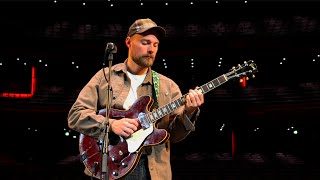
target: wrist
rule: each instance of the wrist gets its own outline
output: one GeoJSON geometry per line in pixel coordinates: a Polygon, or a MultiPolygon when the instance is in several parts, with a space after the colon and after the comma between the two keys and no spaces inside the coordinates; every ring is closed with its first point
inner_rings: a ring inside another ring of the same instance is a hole
{"type": "Polygon", "coordinates": [[[194,110],[186,110],[185,113],[187,116],[187,117],[191,118],[196,110],[197,109],[192,109],[194,110]]]}
{"type": "Polygon", "coordinates": [[[115,120],[113,119],[109,119],[109,130],[112,130],[112,124],[113,124],[115,120]]]}

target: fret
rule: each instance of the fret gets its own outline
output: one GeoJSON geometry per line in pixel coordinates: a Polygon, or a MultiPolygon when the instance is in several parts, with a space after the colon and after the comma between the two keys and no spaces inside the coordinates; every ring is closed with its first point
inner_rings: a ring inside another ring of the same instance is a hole
{"type": "Polygon", "coordinates": [[[215,87],[219,86],[220,84],[217,79],[215,79],[212,81],[215,87]]]}
{"type": "Polygon", "coordinates": [[[214,84],[213,85],[211,81],[208,83],[207,83],[210,90],[214,88],[215,87],[214,84]]]}
{"type": "Polygon", "coordinates": [[[163,117],[163,112],[161,110],[162,108],[157,109],[159,110],[155,110],[157,111],[159,116],[162,117],[163,117]]]}
{"type": "Polygon", "coordinates": [[[156,121],[156,120],[161,118],[162,117],[163,117],[173,111],[171,108],[172,108],[170,104],[173,104],[171,103],[168,104],[158,109],[154,112],[148,113],[149,116],[152,122],[156,121]]]}
{"type": "Polygon", "coordinates": [[[158,118],[158,114],[155,112],[152,113],[156,121],[158,118]]]}
{"type": "Polygon", "coordinates": [[[182,102],[178,100],[180,100],[180,98],[176,100],[175,99],[175,103],[177,108],[181,106],[182,104],[182,102]]]}
{"type": "Polygon", "coordinates": [[[159,119],[165,116],[162,112],[161,110],[155,112],[158,114],[159,119]]]}
{"type": "Polygon", "coordinates": [[[166,106],[169,108],[169,112],[172,112],[173,110],[171,106],[172,103],[170,103],[166,106]]]}
{"type": "Polygon", "coordinates": [[[168,111],[166,106],[165,105],[162,109],[161,107],[162,112],[165,114],[167,114],[168,111]]]}
{"type": "Polygon", "coordinates": [[[206,83],[205,85],[204,85],[200,87],[202,91],[201,92],[201,93],[205,93],[208,92],[208,87],[206,83]]]}
{"type": "Polygon", "coordinates": [[[145,114],[144,118],[145,116],[145,120],[146,118],[149,124],[152,122],[149,117],[149,113],[147,114],[145,114]]]}
{"type": "Polygon", "coordinates": [[[172,110],[172,111],[176,109],[176,106],[175,101],[169,104],[171,104],[170,108],[171,106],[172,110]]]}
{"type": "Polygon", "coordinates": [[[220,76],[218,79],[220,83],[221,84],[225,82],[226,82],[226,80],[224,76],[220,76]]]}
{"type": "Polygon", "coordinates": [[[146,118],[146,116],[145,114],[142,118],[143,120],[148,122],[150,125],[150,121],[146,118]]]}
{"type": "Polygon", "coordinates": [[[151,122],[154,122],[154,118],[152,114],[153,113],[148,113],[149,117],[151,122]]]}

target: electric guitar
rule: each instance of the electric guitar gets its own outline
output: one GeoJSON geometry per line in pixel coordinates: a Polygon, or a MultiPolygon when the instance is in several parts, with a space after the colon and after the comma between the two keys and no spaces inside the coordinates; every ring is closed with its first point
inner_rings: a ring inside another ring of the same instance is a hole
{"type": "MultiPolygon", "coordinates": [[[[185,100],[187,93],[181,97],[151,112],[150,111],[154,101],[150,96],[143,96],[136,100],[129,110],[124,110],[110,109],[109,117],[114,119],[127,118],[138,118],[141,127],[128,138],[119,137],[118,141],[112,142],[110,141],[108,146],[107,169],[109,179],[118,179],[123,177],[130,173],[135,168],[139,161],[143,148],[160,144],[166,141],[170,135],[165,129],[157,129],[157,121],[185,104],[185,100]]],[[[93,177],[101,179],[101,155],[102,150],[101,146],[97,143],[97,139],[80,133],[79,144],[80,158],[93,177]]],[[[198,90],[204,94],[212,90],[231,79],[236,78],[241,78],[257,72],[257,65],[251,60],[242,64],[232,68],[228,73],[222,75],[199,87],[198,90]]],[[[106,110],[99,111],[100,115],[106,116],[106,110]]]]}

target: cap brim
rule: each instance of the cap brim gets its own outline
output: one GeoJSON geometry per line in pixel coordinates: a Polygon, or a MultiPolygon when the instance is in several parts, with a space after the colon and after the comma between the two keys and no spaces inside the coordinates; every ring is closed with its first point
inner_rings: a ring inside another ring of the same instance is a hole
{"type": "Polygon", "coordinates": [[[158,32],[159,38],[164,38],[166,36],[166,32],[164,28],[160,26],[155,26],[148,29],[144,29],[143,31],[135,32],[139,34],[152,30],[156,30],[154,31],[158,32]]]}

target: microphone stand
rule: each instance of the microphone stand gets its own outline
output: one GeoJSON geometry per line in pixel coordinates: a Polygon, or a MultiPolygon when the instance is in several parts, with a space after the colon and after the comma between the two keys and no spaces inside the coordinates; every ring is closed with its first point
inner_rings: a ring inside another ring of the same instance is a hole
{"type": "Polygon", "coordinates": [[[113,53],[116,53],[116,46],[112,43],[108,43],[107,46],[106,50],[105,55],[108,54],[109,70],[108,78],[107,82],[109,80],[107,88],[106,103],[106,113],[105,117],[106,117],[104,130],[103,128],[102,130],[102,134],[101,135],[102,141],[100,141],[102,144],[102,149],[101,154],[102,152],[101,161],[101,180],[107,180],[109,179],[108,164],[108,144],[109,140],[108,136],[109,132],[109,117],[111,106],[112,95],[111,80],[111,70],[113,58],[113,53]]]}

